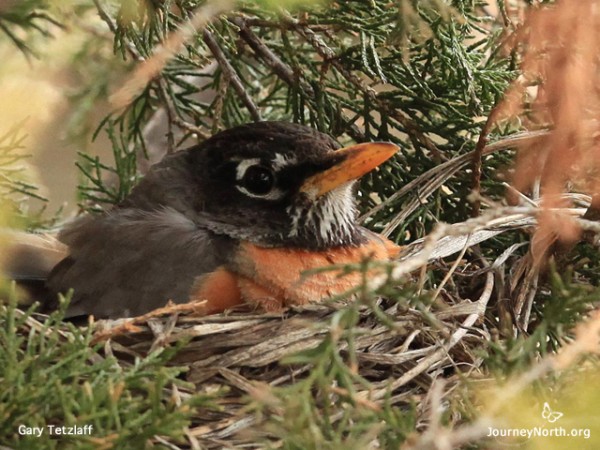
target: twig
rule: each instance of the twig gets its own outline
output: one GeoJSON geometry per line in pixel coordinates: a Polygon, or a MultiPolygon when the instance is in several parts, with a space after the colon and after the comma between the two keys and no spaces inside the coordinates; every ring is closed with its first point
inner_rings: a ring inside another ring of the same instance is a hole
{"type": "Polygon", "coordinates": [[[166,107],[169,120],[181,129],[196,135],[204,140],[211,136],[199,127],[196,126],[182,119],[171,100],[171,98],[166,90],[166,86],[163,80],[161,79],[158,84],[159,88],[159,93],[166,107]]]}
{"type": "Polygon", "coordinates": [[[116,25],[113,21],[109,14],[105,11],[101,4],[99,0],[93,0],[94,5],[95,5],[98,12],[99,17],[106,23],[109,28],[109,29],[113,35],[116,35],[118,30],[116,25]]]}
{"type": "Polygon", "coordinates": [[[267,46],[249,28],[244,18],[240,17],[231,17],[229,20],[239,28],[240,37],[250,46],[257,56],[261,58],[267,65],[272,70],[284,81],[291,86],[298,86],[310,97],[314,97],[315,93],[312,87],[307,83],[298,78],[292,69],[287,65],[267,46]]]}
{"type": "Polygon", "coordinates": [[[177,115],[175,108],[167,91],[167,87],[164,79],[162,77],[158,80],[159,90],[159,95],[162,99],[164,104],[166,105],[167,121],[167,154],[173,153],[175,145],[174,144],[174,136],[172,126],[177,115]]]}
{"type": "Polygon", "coordinates": [[[455,260],[452,266],[448,272],[447,272],[437,288],[431,298],[431,302],[435,301],[446,284],[450,279],[458,267],[467,250],[469,247],[469,239],[470,235],[468,235],[462,250],[458,256],[455,260]]]}
{"type": "Polygon", "coordinates": [[[520,329],[524,332],[527,332],[530,320],[533,303],[535,297],[537,293],[538,284],[539,280],[539,268],[534,268],[533,279],[531,280],[530,287],[527,297],[525,301],[524,307],[521,313],[518,317],[519,325],[520,329]]]}
{"type": "Polygon", "coordinates": [[[513,194],[519,199],[521,204],[527,204],[533,206],[537,206],[537,203],[506,182],[502,182],[501,184],[512,194],[513,194]]]}
{"type": "Polygon", "coordinates": [[[428,421],[429,425],[426,431],[422,434],[421,439],[425,441],[433,441],[440,436],[440,431],[443,430],[442,417],[443,408],[442,405],[442,400],[444,392],[445,380],[438,380],[440,379],[434,381],[433,385],[427,394],[427,404],[429,408],[427,415],[429,420],[428,421]]]}
{"type": "Polygon", "coordinates": [[[213,0],[206,3],[195,11],[191,18],[176,31],[170,34],[162,45],[155,48],[153,56],[146,60],[136,68],[131,79],[122,87],[110,96],[110,100],[114,107],[120,109],[125,107],[130,104],[134,97],[147,86],[150,81],[159,75],[168,62],[178,53],[185,43],[191,39],[199,30],[204,29],[210,20],[233,7],[233,0],[213,0]]]}
{"type": "Polygon", "coordinates": [[[431,368],[431,366],[447,355],[449,350],[457,344],[467,334],[468,330],[484,313],[488,302],[493,290],[494,280],[493,275],[490,271],[487,275],[485,287],[477,303],[478,307],[477,313],[470,314],[462,323],[460,328],[455,331],[445,344],[444,344],[430,355],[424,358],[415,366],[406,372],[399,378],[384,389],[381,389],[374,392],[371,398],[375,400],[380,400],[386,396],[391,391],[395,390],[411,381],[417,376],[431,368]]]}
{"type": "Polygon", "coordinates": [[[260,112],[250,96],[245,89],[234,67],[229,62],[212,33],[206,28],[203,32],[203,38],[205,42],[221,68],[225,77],[231,84],[242,101],[250,113],[254,121],[258,122],[262,120],[260,112]]]}
{"type": "Polygon", "coordinates": [[[219,82],[214,101],[213,117],[214,117],[212,128],[213,132],[216,132],[219,128],[222,122],[223,110],[225,103],[225,97],[228,90],[229,80],[222,76],[219,82]]]}
{"type": "MultiPolygon", "coordinates": [[[[306,98],[314,99],[315,93],[314,88],[300,77],[287,65],[267,46],[249,28],[245,18],[241,17],[233,17],[228,19],[239,28],[241,37],[250,47],[255,53],[271,70],[277,74],[280,79],[290,86],[295,87],[301,90],[306,98]]],[[[365,134],[353,123],[349,123],[347,129],[348,135],[358,142],[364,142],[366,138],[365,134]]],[[[344,119],[348,122],[346,115],[344,115],[344,119]]]]}
{"type": "MultiPolygon", "coordinates": [[[[479,136],[478,141],[474,150],[472,153],[472,190],[476,195],[481,195],[481,186],[482,164],[483,153],[488,141],[488,136],[495,121],[498,109],[498,105],[495,105],[490,112],[479,136]]],[[[471,214],[473,218],[480,214],[480,200],[475,198],[472,205],[472,210],[471,214]]]]}
{"type": "Polygon", "coordinates": [[[98,331],[94,334],[91,344],[95,344],[124,334],[141,332],[142,328],[137,325],[145,323],[152,318],[184,312],[199,313],[203,313],[206,301],[194,301],[189,303],[177,304],[170,302],[164,307],[153,310],[146,314],[128,319],[120,320],[116,321],[117,325],[113,326],[109,325],[109,328],[98,331]]]}

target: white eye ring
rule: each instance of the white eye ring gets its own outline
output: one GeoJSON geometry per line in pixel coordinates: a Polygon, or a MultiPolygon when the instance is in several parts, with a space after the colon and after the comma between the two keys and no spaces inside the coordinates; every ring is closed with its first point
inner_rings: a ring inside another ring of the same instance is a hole
{"type": "Polygon", "coordinates": [[[248,168],[255,165],[260,165],[260,159],[256,158],[251,158],[253,159],[246,159],[239,161],[239,162],[236,168],[236,178],[238,181],[242,180],[248,168]]]}
{"type": "Polygon", "coordinates": [[[253,158],[240,161],[236,168],[236,189],[249,197],[254,198],[268,200],[280,200],[284,195],[283,191],[274,186],[268,191],[264,193],[258,193],[250,191],[247,187],[243,185],[244,179],[248,170],[254,167],[260,167],[269,170],[269,168],[264,166],[258,158],[253,158]]]}

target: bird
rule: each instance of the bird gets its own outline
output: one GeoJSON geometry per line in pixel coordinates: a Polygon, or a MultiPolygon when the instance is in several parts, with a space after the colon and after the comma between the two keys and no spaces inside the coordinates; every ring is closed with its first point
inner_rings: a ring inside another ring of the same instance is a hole
{"type": "Polygon", "coordinates": [[[290,306],[303,305],[341,294],[359,285],[364,275],[340,270],[313,270],[327,267],[358,263],[366,259],[388,261],[398,255],[401,247],[358,224],[355,191],[356,180],[396,154],[399,147],[389,142],[362,143],[343,148],[330,136],[305,125],[275,121],[264,121],[240,125],[221,132],[190,148],[169,154],[151,168],[123,201],[100,215],[84,215],[67,224],[58,235],[59,243],[50,247],[61,260],[48,269],[31,273],[22,268],[12,269],[13,278],[39,280],[50,294],[43,307],[47,310],[57,309],[59,293],[74,292],[64,317],[93,316],[98,319],[118,319],[138,316],[164,306],[170,301],[176,303],[203,302],[203,314],[214,314],[245,304],[264,311],[280,311],[290,306]]]}

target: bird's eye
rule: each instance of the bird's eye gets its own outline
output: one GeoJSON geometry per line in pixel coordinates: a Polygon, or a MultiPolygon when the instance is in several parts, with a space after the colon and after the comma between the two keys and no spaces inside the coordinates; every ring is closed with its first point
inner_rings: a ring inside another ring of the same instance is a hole
{"type": "Polygon", "coordinates": [[[257,195],[266,195],[273,189],[275,182],[275,178],[273,172],[267,167],[260,165],[254,165],[247,168],[240,181],[241,186],[251,193],[257,195]]]}

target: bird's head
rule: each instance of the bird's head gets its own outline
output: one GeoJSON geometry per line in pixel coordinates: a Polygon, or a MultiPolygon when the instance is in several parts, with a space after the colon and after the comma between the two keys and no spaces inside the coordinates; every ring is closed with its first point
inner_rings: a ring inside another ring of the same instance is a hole
{"type": "Polygon", "coordinates": [[[199,223],[217,233],[248,240],[262,246],[278,246],[283,244],[310,249],[320,249],[362,243],[363,237],[355,221],[356,213],[353,186],[355,180],[391,157],[398,150],[395,145],[387,143],[372,143],[356,145],[342,149],[332,138],[305,126],[280,122],[262,122],[237,127],[217,134],[189,152],[189,160],[201,193],[195,206],[199,223]]]}

